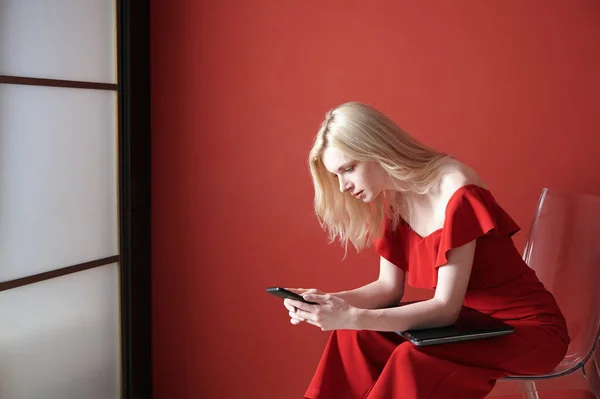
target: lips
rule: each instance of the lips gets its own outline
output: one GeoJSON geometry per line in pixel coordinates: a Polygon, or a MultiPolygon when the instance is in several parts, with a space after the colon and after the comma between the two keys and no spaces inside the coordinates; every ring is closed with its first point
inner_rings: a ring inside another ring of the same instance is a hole
{"type": "Polygon", "coordinates": [[[362,190],[356,193],[353,193],[353,195],[357,198],[362,194],[364,190],[362,190]]]}

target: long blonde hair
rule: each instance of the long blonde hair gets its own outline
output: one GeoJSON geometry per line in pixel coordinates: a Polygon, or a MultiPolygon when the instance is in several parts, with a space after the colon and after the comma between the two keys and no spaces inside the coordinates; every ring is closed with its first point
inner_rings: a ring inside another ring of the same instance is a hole
{"type": "Polygon", "coordinates": [[[387,219],[391,228],[395,228],[402,218],[407,218],[410,213],[407,197],[409,193],[424,194],[437,182],[441,174],[441,165],[446,155],[425,146],[403,131],[400,127],[384,114],[369,106],[359,102],[348,102],[328,111],[319,129],[309,156],[309,165],[315,189],[314,208],[321,226],[329,233],[330,243],[338,239],[346,251],[349,240],[358,251],[370,246],[371,242],[381,236],[384,223],[387,219]],[[386,197],[381,195],[370,204],[366,204],[347,193],[340,193],[337,178],[327,171],[322,161],[323,153],[328,146],[334,146],[355,160],[362,162],[378,162],[390,178],[397,191],[386,197]]]}

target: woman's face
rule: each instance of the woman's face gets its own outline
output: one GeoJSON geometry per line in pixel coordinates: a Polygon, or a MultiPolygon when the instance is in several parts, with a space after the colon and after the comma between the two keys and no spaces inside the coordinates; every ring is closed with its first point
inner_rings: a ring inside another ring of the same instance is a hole
{"type": "Polygon", "coordinates": [[[381,166],[375,162],[363,162],[354,160],[345,153],[337,148],[329,145],[324,151],[322,159],[323,163],[328,171],[338,178],[340,192],[348,192],[363,202],[368,203],[375,199],[386,189],[389,184],[389,179],[381,166]]]}

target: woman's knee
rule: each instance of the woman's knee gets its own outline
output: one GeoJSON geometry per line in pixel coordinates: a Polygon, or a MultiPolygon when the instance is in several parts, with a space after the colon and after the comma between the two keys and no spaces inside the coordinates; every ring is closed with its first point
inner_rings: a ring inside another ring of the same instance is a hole
{"type": "Polygon", "coordinates": [[[390,357],[390,360],[400,361],[398,362],[402,363],[413,363],[419,359],[422,354],[417,347],[412,344],[408,342],[403,342],[395,348],[390,357]]]}

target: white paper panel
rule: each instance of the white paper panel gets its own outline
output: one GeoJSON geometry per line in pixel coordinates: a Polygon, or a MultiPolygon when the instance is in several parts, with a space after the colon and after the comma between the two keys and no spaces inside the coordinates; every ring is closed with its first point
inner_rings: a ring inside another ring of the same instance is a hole
{"type": "Polygon", "coordinates": [[[5,291],[0,292],[0,398],[8,399],[111,399],[120,397],[120,337],[118,273],[117,265],[113,264],[5,291]]]}
{"type": "Polygon", "coordinates": [[[118,254],[117,148],[116,135],[116,92],[104,91],[10,85],[0,85],[0,281],[12,279],[118,254]]]}
{"type": "Polygon", "coordinates": [[[20,76],[116,83],[116,22],[115,0],[0,0],[0,74],[20,76]]]}

